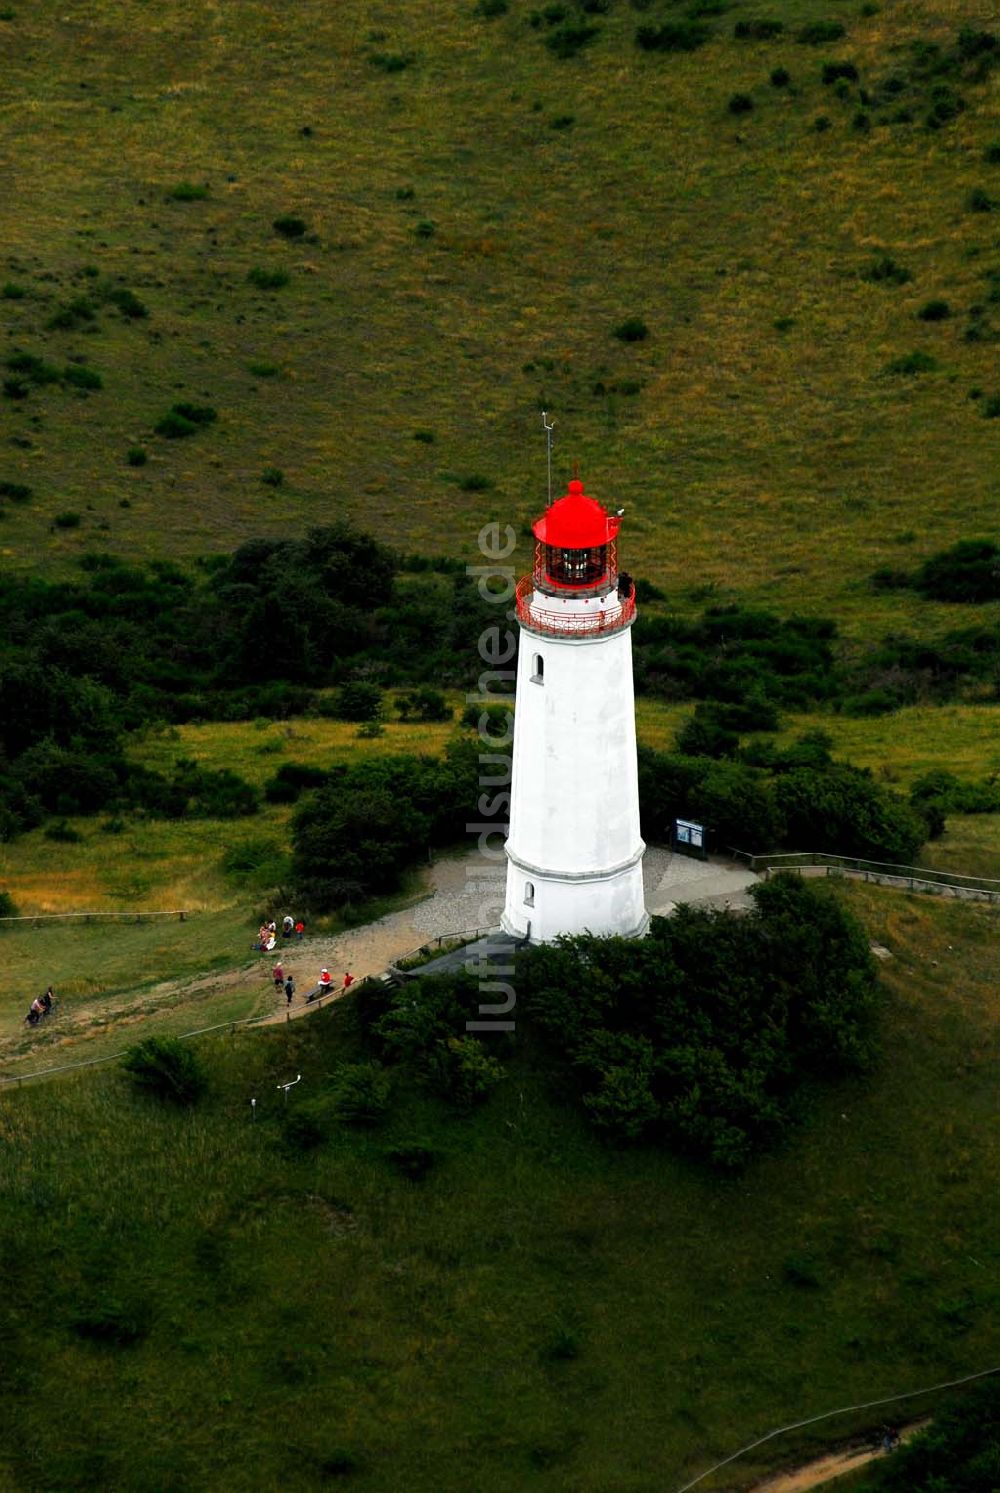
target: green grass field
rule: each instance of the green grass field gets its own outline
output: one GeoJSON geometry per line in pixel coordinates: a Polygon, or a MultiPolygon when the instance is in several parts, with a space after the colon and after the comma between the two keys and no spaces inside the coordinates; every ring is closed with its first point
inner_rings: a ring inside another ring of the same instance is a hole
{"type": "MultiPolygon", "coordinates": [[[[475,558],[478,527],[492,518],[523,528],[546,500],[541,409],[555,419],[557,484],[579,468],[594,496],[627,509],[620,559],[686,613],[723,599],[834,617],[851,650],[893,632],[996,625],[997,608],[947,607],[867,585],[877,566],[911,569],[932,552],[995,529],[999,420],[982,416],[999,392],[1000,192],[998,78],[947,77],[963,106],[936,131],[925,126],[934,81],[914,78],[912,43],[954,47],[960,27],[995,27],[987,0],[851,0],[746,1],[706,16],[709,41],[692,53],[641,52],[635,28],[685,18],[672,4],[567,12],[598,32],[565,60],[546,44],[562,24],[514,0],[498,15],[471,0],[158,6],[111,0],[72,13],[48,0],[15,0],[0,12],[6,213],[0,270],[0,482],[28,485],[29,501],[0,498],[0,569],[67,576],[85,551],[185,560],[347,517],[399,549],[475,558]],[[219,418],[186,440],[153,433],[174,402],[212,405],[219,418]],[[770,42],[736,40],[734,24],[778,13],[786,32],[770,42]],[[794,40],[800,25],[835,19],[847,35],[818,48],[794,40]],[[51,364],[50,382],[16,384],[18,350],[51,364]],[[830,59],[858,67],[842,98],[820,75],[830,59]],[[888,255],[911,276],[874,284],[861,272],[888,255]],[[111,297],[127,287],[149,314],[130,317],[111,297]],[[271,227],[289,213],[308,226],[293,242],[271,227]],[[913,352],[932,360],[922,373],[887,370],[913,352]],[[649,327],[640,342],[613,335],[631,317],[649,327]],[[932,298],[949,302],[944,320],[917,317],[932,298]]],[[[842,895],[886,947],[885,1059],[874,1080],[813,1096],[787,1149],[726,1182],[654,1152],[608,1153],[552,1095],[530,1050],[484,1112],[464,1123],[401,1091],[383,1133],[344,1133],[309,1155],[283,1144],[277,1083],[301,1069],[307,1094],[353,1049],[349,1012],[335,1010],[282,1030],[205,1039],[213,1092],[193,1115],[165,1115],[131,1097],[113,1067],[0,1095],[0,1489],[311,1487],[340,1479],[366,1489],[663,1493],[776,1423],[986,1365],[997,1353],[996,911],[846,885],[842,895]],[[419,1138],[442,1153],[422,1187],[396,1177],[383,1150],[419,1138]],[[136,1327],[131,1346],[80,1334],[106,1322],[136,1327]]],[[[180,1032],[259,1009],[259,979],[163,996],[156,985],[240,966],[262,898],[288,874],[289,808],[268,806],[241,822],[78,819],[77,845],[31,833],[0,847],[0,882],[24,912],[191,907],[188,922],[0,931],[6,971],[0,1028],[4,1056],[65,1057],[57,1031],[23,1036],[26,999],[50,981],[95,1015],[71,1057],[104,1056],[145,1031],[180,1032]],[[227,874],[224,853],[253,844],[258,873],[227,874]]],[[[1000,769],[995,707],[970,702],[879,718],[789,717],[782,736],[822,727],[836,750],[902,790],[933,766],[978,779],[1000,769]]],[[[129,753],[158,769],[184,754],[262,785],[284,760],[322,765],[366,752],[442,749],[450,728],[394,725],[370,742],[349,726],[313,721],[184,727],[134,740],[129,753]]],[[[953,819],[926,863],[1000,879],[1000,815],[953,819]]],[[[688,709],[639,700],[639,739],[666,748],[688,709]]],[[[822,1448],[828,1430],[769,1451],[779,1461],[822,1448]]]]}
{"type": "Polygon", "coordinates": [[[1000,192],[999,171],[982,157],[995,132],[995,83],[954,82],[967,108],[936,132],[924,126],[930,86],[911,79],[910,43],[953,47],[959,30],[995,19],[985,0],[904,0],[865,18],[858,6],[801,0],[781,6],[786,35],[766,43],[734,40],[733,21],[758,9],[740,5],[709,21],[711,40],[695,53],[648,54],[634,44],[641,16],[622,3],[593,19],[600,33],[572,59],[555,57],[523,0],[492,20],[456,0],[414,0],[381,15],[362,5],[191,5],[164,18],[132,0],[106,0],[85,15],[67,17],[49,0],[25,0],[1,26],[7,66],[4,129],[16,167],[2,273],[21,297],[0,300],[7,341],[59,366],[84,357],[105,381],[95,392],[51,384],[0,404],[9,437],[0,478],[29,483],[33,501],[6,505],[2,555],[9,566],[56,569],[93,546],[129,555],[193,555],[344,514],[403,547],[471,555],[484,518],[528,519],[544,500],[543,406],[555,417],[557,480],[577,461],[597,496],[627,505],[623,558],[684,606],[697,589],[834,615],[852,637],[906,625],[932,632],[953,622],[953,612],[865,587],[876,565],[904,565],[988,525],[1000,428],[969,394],[996,390],[989,275],[999,264],[994,216],[966,209],[970,191],[1000,192]],[[859,93],[903,73],[914,121],[853,127],[859,93]],[[72,329],[49,329],[54,313],[108,285],[131,287],[150,315],[132,320],[107,304],[72,329]],[[219,422],[190,440],[163,440],[151,428],[176,399],[212,403],[219,422]],[[814,48],[793,39],[801,23],[834,18],[847,26],[843,40],[814,48]],[[858,272],[885,252],[911,272],[906,285],[869,284],[858,272]],[[830,56],[856,64],[861,79],[843,100],[819,76],[830,56]],[[914,350],[935,358],[936,370],[908,377],[883,372],[890,359],[914,350]],[[613,330],[632,315],[648,324],[646,341],[622,343],[613,330]],[[914,314],[930,298],[946,298],[953,315],[932,325],[914,314]],[[287,285],[262,291],[246,280],[253,269],[287,272],[287,285]],[[289,243],[270,224],[291,212],[311,231],[289,243]],[[756,107],[737,119],[726,108],[734,92],[750,93],[756,107]],[[983,306],[978,342],[965,339],[971,305],[983,306]],[[67,509],[82,515],[77,529],[48,527],[67,509]],[[181,183],[206,189],[202,200],[175,200],[181,183]],[[147,466],[125,464],[132,445],[148,449],[147,466]],[[776,66],[790,71],[790,88],[769,84],[776,66]],[[268,467],[285,474],[280,488],[260,483],[268,467]]]}
{"type": "MultiPolygon", "coordinates": [[[[488,1107],[470,1121],[452,1119],[416,1092],[399,1091],[384,1130],[342,1133],[308,1154],[282,1143],[279,1082],[300,1072],[305,1096],[354,1048],[349,1011],[342,1007],[274,1032],[203,1040],[213,1092],[192,1114],[171,1114],[130,1096],[115,1070],[0,1095],[0,1237],[5,1263],[3,1394],[0,1400],[2,1486],[317,1487],[347,1458],[361,1489],[667,1490],[770,1427],[849,1401],[919,1386],[996,1360],[996,1150],[995,1111],[997,914],[855,886],[840,891],[894,956],[886,964],[885,1057],[874,1078],[813,1095],[785,1149],[728,1182],[651,1150],[611,1153],[545,1091],[544,1068],[527,1049],[488,1107]],[[384,1149],[419,1137],[442,1156],[425,1184],[402,1181],[385,1160],[384,1149]],[[251,1126],[249,1098],[259,1096],[259,1120],[251,1126]]],[[[710,1486],[731,1488],[765,1466],[816,1450],[830,1429],[783,1442],[710,1486]]]]}

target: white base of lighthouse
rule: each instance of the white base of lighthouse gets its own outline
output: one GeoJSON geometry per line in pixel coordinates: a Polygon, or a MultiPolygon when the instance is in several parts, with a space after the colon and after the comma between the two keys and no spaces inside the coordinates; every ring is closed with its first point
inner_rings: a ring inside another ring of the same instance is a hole
{"type": "Polygon", "coordinates": [[[516,692],[506,899],[500,926],[512,937],[540,944],[567,935],[639,937],[648,929],[642,874],[644,844],[640,834],[630,627],[634,607],[624,605],[614,588],[584,598],[535,592],[518,607],[522,627],[516,692]]]}
{"type": "Polygon", "coordinates": [[[642,937],[648,929],[649,917],[645,909],[642,874],[643,844],[632,864],[597,875],[556,875],[521,861],[508,851],[508,898],[501,921],[502,930],[518,939],[538,943],[550,942],[561,936],[580,934],[642,937]],[[530,901],[525,900],[523,888],[531,886],[530,901]]]}

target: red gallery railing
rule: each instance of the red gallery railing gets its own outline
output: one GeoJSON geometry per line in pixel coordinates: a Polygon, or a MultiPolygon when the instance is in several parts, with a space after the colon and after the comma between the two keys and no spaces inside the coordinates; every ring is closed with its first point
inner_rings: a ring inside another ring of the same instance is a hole
{"type": "Polygon", "coordinates": [[[589,613],[573,613],[533,606],[531,601],[536,589],[533,577],[525,575],[517,585],[515,602],[518,619],[521,624],[538,633],[556,636],[604,635],[621,629],[629,625],[635,618],[635,599],[634,590],[615,607],[589,613]]]}

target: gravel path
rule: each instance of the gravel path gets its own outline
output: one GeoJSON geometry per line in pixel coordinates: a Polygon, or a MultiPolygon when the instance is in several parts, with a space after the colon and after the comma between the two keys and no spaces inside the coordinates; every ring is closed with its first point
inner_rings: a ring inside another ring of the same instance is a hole
{"type": "MultiPolygon", "coordinates": [[[[329,969],[337,986],[347,970],[358,979],[383,972],[389,964],[409,954],[436,937],[498,926],[504,902],[506,862],[491,861],[473,853],[439,859],[427,870],[427,894],[423,900],[349,932],[326,937],[319,935],[285,945],[281,951],[285,970],[294,974],[297,988],[291,1014],[302,1014],[307,993],[314,987],[323,966],[329,969]]],[[[700,861],[657,847],[648,847],[642,864],[647,907],[651,913],[667,914],[681,901],[737,906],[750,905],[745,890],[758,878],[745,869],[721,860],[700,861]]],[[[267,1021],[285,1020],[286,1010],[284,997],[275,1000],[275,1012],[267,1021]]],[[[273,956],[267,956],[265,977],[269,977],[273,956]]]]}

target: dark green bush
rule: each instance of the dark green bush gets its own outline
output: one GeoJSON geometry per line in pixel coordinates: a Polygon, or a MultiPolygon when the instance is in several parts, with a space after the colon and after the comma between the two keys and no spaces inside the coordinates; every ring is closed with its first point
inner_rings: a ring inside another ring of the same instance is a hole
{"type": "Polygon", "coordinates": [[[415,225],[413,232],[416,236],[423,239],[427,239],[433,236],[436,231],[436,226],[432,221],[426,220],[422,220],[415,225]]]}
{"type": "Polygon", "coordinates": [[[483,740],[509,744],[512,740],[513,720],[513,712],[510,707],[502,705],[488,705],[484,707],[476,704],[470,704],[462,711],[461,724],[482,734],[483,740]]]}
{"type": "Polygon", "coordinates": [[[328,1139],[331,1126],[331,1106],[327,1096],[323,1095],[297,1101],[283,1116],[283,1133],[286,1144],[295,1149],[306,1151],[311,1150],[322,1144],[328,1139]]]}
{"type": "Polygon", "coordinates": [[[82,517],[80,513],[74,510],[65,510],[55,515],[53,519],[53,523],[56,528],[63,529],[74,529],[79,527],[82,521],[82,517]]]}
{"type": "Polygon", "coordinates": [[[718,719],[712,706],[700,703],[692,716],[687,719],[677,731],[675,742],[677,752],[693,757],[720,758],[734,756],[739,746],[738,734],[725,728],[718,719]]]}
{"type": "Polygon", "coordinates": [[[600,33],[600,27],[586,22],[574,22],[560,27],[546,37],[546,46],[557,58],[566,59],[573,57],[585,46],[593,42],[600,33]]]}
{"type": "Polygon", "coordinates": [[[941,83],[934,86],[931,92],[932,103],[926,119],[927,126],[932,129],[937,129],[956,118],[966,107],[965,102],[949,85],[941,83]]]}
{"type": "Polygon", "coordinates": [[[770,40],[784,33],[784,22],[774,19],[739,20],[734,27],[734,35],[736,39],[757,40],[770,40]]]}
{"type": "Polygon", "coordinates": [[[18,916],[18,909],[11,896],[6,890],[0,888],[0,918],[13,918],[18,916]]]}
{"type": "Polygon", "coordinates": [[[128,1049],[122,1060],[122,1067],[136,1088],[158,1099],[181,1105],[190,1105],[201,1097],[206,1087],[206,1075],[195,1051],[177,1039],[151,1037],[128,1049]]]}
{"type": "Polygon", "coordinates": [[[96,308],[88,298],[81,296],[73,299],[55,313],[46,324],[50,330],[74,330],[95,320],[96,308]]]}
{"type": "Polygon", "coordinates": [[[796,40],[800,43],[810,45],[820,45],[840,40],[845,34],[845,28],[840,22],[820,21],[803,26],[796,34],[796,40]]]}
{"type": "Polygon", "coordinates": [[[995,165],[1000,164],[1000,142],[993,142],[984,150],[984,158],[987,163],[995,165]]]}
{"type": "Polygon", "coordinates": [[[269,467],[264,469],[261,476],[261,480],[264,485],[276,488],[282,486],[284,481],[284,475],[281,470],[273,467],[269,467]]]}
{"type": "Polygon", "coordinates": [[[100,390],[103,386],[103,380],[98,372],[89,367],[78,364],[70,363],[65,368],[62,375],[63,381],[73,387],[88,390],[100,390]]]}
{"type": "Polygon", "coordinates": [[[147,1337],[152,1325],[152,1313],[148,1303],[140,1299],[125,1302],[116,1297],[102,1296],[78,1309],[72,1319],[72,1327],[77,1336],[87,1341],[107,1347],[127,1348],[135,1345],[147,1337]]]}
{"type": "Polygon", "coordinates": [[[432,1083],[435,1092],[445,1097],[452,1106],[462,1112],[467,1112],[485,1101],[504,1075],[503,1067],[496,1058],[488,1054],[478,1040],[470,1036],[449,1036],[438,1041],[432,1049],[429,1058],[432,1083]]]}
{"type": "Polygon", "coordinates": [[[180,415],[175,410],[171,410],[157,422],[154,428],[155,432],[167,439],[180,439],[192,436],[197,433],[199,426],[194,422],[180,415]]]}
{"type": "Polygon", "coordinates": [[[492,479],[482,474],[473,473],[461,477],[458,484],[461,491],[466,492],[482,492],[492,490],[495,484],[492,479]]]}
{"type": "Polygon", "coordinates": [[[862,279],[878,284],[901,285],[909,282],[912,278],[911,272],[888,255],[878,256],[869,266],[859,272],[862,279]]]}
{"type": "Polygon", "coordinates": [[[0,289],[0,297],[7,300],[19,300],[25,298],[27,292],[22,286],[13,282],[6,282],[0,289]]]}
{"type": "Polygon", "coordinates": [[[306,764],[290,762],[282,764],[273,778],[268,781],[264,789],[264,796],[269,803],[289,803],[297,801],[303,792],[320,786],[327,781],[328,773],[323,769],[306,764]]]}
{"type": "Polygon", "coordinates": [[[395,74],[403,71],[415,61],[415,53],[380,53],[370,54],[369,61],[374,67],[388,74],[395,74]]]}
{"type": "Polygon", "coordinates": [[[338,691],[334,703],[334,715],[336,719],[358,722],[377,720],[382,715],[383,705],[383,697],[381,689],[376,685],[367,681],[356,680],[345,683],[338,691]]]}
{"type": "Polygon", "coordinates": [[[739,115],[751,112],[754,106],[753,100],[750,95],[743,93],[735,93],[730,98],[728,104],[728,112],[734,115],[739,115]]]}
{"type": "Polygon", "coordinates": [[[107,301],[118,309],[126,320],[146,319],[149,314],[148,309],[142,301],[128,287],[117,287],[110,290],[106,297],[107,301]]]}
{"type": "Polygon", "coordinates": [[[971,211],[982,213],[988,213],[992,211],[995,205],[994,201],[983,188],[977,187],[970,192],[966,200],[966,206],[971,211]]]}
{"type": "Polygon", "coordinates": [[[656,919],[643,942],[576,937],[525,952],[518,966],[519,993],[527,1017],[551,1042],[547,1057],[561,1079],[575,1082],[590,1120],[614,1140],[662,1139],[729,1169],[744,1164],[752,1152],[780,1135],[792,1118],[795,1088],[806,1079],[854,1071],[869,1064],[874,1050],[875,970],[864,929],[832,898],[797,876],[780,875],[754,889],[755,911],[743,919],[684,906],[670,919],[656,919]]]}
{"type": "Polygon", "coordinates": [[[306,234],[308,226],[305,220],[297,216],[289,214],[284,214],[275,219],[272,224],[274,231],[282,237],[292,240],[300,239],[306,234]]]}
{"type": "Polygon", "coordinates": [[[918,319],[929,322],[937,322],[950,318],[951,310],[949,303],[942,299],[933,299],[923,304],[917,313],[918,319]]]}
{"type": "Polygon", "coordinates": [[[60,370],[54,365],[45,362],[42,358],[24,351],[16,351],[6,359],[6,366],[13,372],[21,375],[32,384],[42,386],[59,382],[61,377],[60,370]]]}
{"type": "Polygon", "coordinates": [[[640,317],[631,316],[614,328],[613,335],[619,340],[630,343],[646,340],[649,334],[648,326],[640,317]]]}
{"type": "Polygon", "coordinates": [[[507,14],[509,7],[508,0],[477,0],[474,13],[485,19],[491,19],[507,14]]]}
{"type": "Polygon", "coordinates": [[[878,786],[867,772],[846,764],[834,764],[820,770],[802,768],[778,775],[773,785],[776,804],[785,824],[785,843],[795,850],[825,852],[911,865],[926,837],[926,826],[902,797],[878,786]]]}
{"type": "Polygon", "coordinates": [[[398,1174],[414,1182],[422,1181],[437,1163],[438,1155],[433,1149],[423,1143],[412,1142],[399,1145],[384,1152],[386,1159],[398,1174]]]}
{"type": "Polygon", "coordinates": [[[26,502],[30,500],[33,490],[29,485],[4,480],[0,482],[0,498],[6,498],[13,502],[26,502]]]}
{"type": "Polygon", "coordinates": [[[705,44],[711,36],[710,28],[705,24],[695,21],[681,22],[668,22],[659,26],[643,25],[636,30],[635,41],[641,50],[653,52],[693,52],[705,44]]]}
{"type": "Polygon", "coordinates": [[[332,1091],[332,1108],[337,1117],[344,1123],[360,1126],[371,1126],[377,1124],[387,1112],[391,1091],[391,1075],[379,1064],[372,1061],[344,1065],[335,1076],[332,1091]]]}
{"type": "Polygon", "coordinates": [[[923,812],[932,806],[938,809],[942,816],[949,814],[990,814],[1000,812],[1000,782],[991,777],[979,783],[963,783],[949,771],[939,769],[923,775],[912,784],[910,791],[911,802],[923,812]]]}
{"type": "Polygon", "coordinates": [[[251,269],[247,275],[247,281],[258,289],[265,290],[273,290],[282,288],[290,282],[290,275],[286,270],[278,268],[270,269],[258,266],[251,269]]]}
{"type": "Polygon", "coordinates": [[[927,596],[939,601],[969,603],[981,603],[1000,599],[1000,547],[990,539],[961,540],[948,550],[931,557],[919,568],[914,579],[914,586],[927,596]]]}
{"type": "Polygon", "coordinates": [[[130,448],[126,454],[127,464],[132,467],[142,467],[148,462],[148,454],[143,447],[135,446],[130,448]]]}
{"type": "Polygon", "coordinates": [[[170,189],[166,195],[168,200],[182,202],[200,201],[209,198],[210,192],[207,185],[197,185],[185,180],[170,189]]]}
{"type": "Polygon", "coordinates": [[[773,70],[770,75],[770,81],[772,85],[777,88],[783,88],[788,86],[791,81],[791,76],[789,70],[783,67],[778,67],[773,70]]]}
{"type": "Polygon", "coordinates": [[[3,380],[3,394],[10,399],[16,401],[26,399],[29,393],[29,384],[23,379],[10,377],[3,380]]]}
{"type": "Polygon", "coordinates": [[[429,686],[425,686],[412,692],[401,695],[398,699],[396,705],[397,712],[401,721],[415,720],[429,722],[444,722],[452,719],[452,711],[443,694],[429,686]]]}
{"type": "Polygon", "coordinates": [[[884,372],[890,375],[903,375],[910,376],[935,371],[939,365],[937,359],[921,350],[917,350],[908,354],[900,356],[890,361],[885,367],[884,372]]]}
{"type": "Polygon", "coordinates": [[[845,80],[849,82],[857,82],[859,75],[856,66],[852,63],[844,61],[838,62],[828,62],[823,65],[821,76],[823,83],[829,85],[841,80],[845,80]]]}
{"type": "Polygon", "coordinates": [[[168,438],[181,438],[192,435],[200,428],[204,428],[218,420],[217,412],[213,407],[184,401],[173,404],[170,410],[155,427],[157,433],[168,438]]]}

